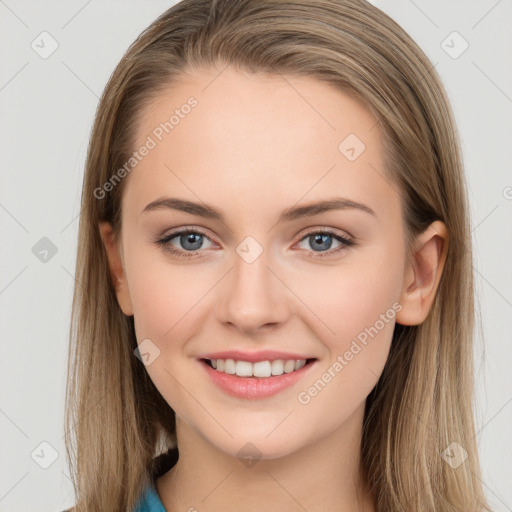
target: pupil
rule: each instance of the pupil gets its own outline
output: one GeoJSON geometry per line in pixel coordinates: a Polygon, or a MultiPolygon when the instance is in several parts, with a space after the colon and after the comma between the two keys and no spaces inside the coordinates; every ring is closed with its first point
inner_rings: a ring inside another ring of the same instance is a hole
{"type": "Polygon", "coordinates": [[[320,243],[324,242],[325,244],[325,239],[331,239],[330,242],[327,247],[322,247],[325,249],[329,249],[332,243],[331,235],[327,234],[315,234],[317,235],[312,235],[313,238],[315,243],[320,242],[320,243]]]}
{"type": "Polygon", "coordinates": [[[202,240],[201,239],[202,235],[200,234],[188,233],[184,235],[182,235],[182,239],[181,241],[182,245],[184,248],[192,251],[200,248],[202,240]],[[186,245],[190,243],[194,246],[191,247],[186,245]],[[193,245],[196,244],[196,246],[193,245]]]}

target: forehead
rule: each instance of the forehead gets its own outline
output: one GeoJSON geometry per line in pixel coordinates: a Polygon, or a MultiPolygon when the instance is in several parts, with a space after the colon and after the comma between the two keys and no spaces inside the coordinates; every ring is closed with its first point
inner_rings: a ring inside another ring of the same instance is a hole
{"type": "Polygon", "coordinates": [[[384,180],[377,177],[384,174],[380,133],[375,118],[363,103],[327,83],[308,77],[246,73],[228,67],[224,70],[197,70],[184,76],[154,99],[145,109],[137,130],[136,150],[144,145],[153,146],[131,172],[123,200],[140,212],[147,203],[164,194],[204,200],[222,207],[228,201],[236,207],[238,201],[249,208],[268,203],[269,195],[280,197],[281,203],[294,204],[302,198],[308,201],[333,195],[334,191],[353,193],[352,200],[373,197],[374,204],[385,202],[384,180]]]}

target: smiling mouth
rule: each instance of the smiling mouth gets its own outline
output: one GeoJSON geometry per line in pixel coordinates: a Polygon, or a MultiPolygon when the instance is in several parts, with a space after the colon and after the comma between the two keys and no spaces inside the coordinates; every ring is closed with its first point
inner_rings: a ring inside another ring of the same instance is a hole
{"type": "Polygon", "coordinates": [[[245,361],[237,361],[232,359],[220,360],[201,359],[199,360],[214,370],[223,373],[243,378],[264,378],[277,377],[286,374],[294,373],[302,368],[311,364],[317,360],[316,358],[299,360],[285,360],[261,361],[256,363],[252,363],[245,361]]]}

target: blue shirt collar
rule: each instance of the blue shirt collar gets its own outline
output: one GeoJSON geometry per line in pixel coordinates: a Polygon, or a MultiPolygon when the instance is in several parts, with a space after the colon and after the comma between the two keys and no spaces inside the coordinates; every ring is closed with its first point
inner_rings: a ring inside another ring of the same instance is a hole
{"type": "Polygon", "coordinates": [[[142,495],[134,512],[166,512],[166,509],[164,507],[156,490],[154,483],[151,483],[146,489],[142,495]]]}

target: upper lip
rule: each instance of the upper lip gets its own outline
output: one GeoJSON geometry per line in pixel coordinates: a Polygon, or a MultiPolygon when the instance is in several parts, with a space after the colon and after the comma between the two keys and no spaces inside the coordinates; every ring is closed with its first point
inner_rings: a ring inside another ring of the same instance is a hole
{"type": "Polygon", "coordinates": [[[255,352],[246,352],[238,350],[231,350],[229,351],[225,351],[205,354],[198,357],[201,359],[233,359],[239,361],[245,361],[253,363],[263,361],[271,361],[280,359],[285,360],[299,360],[316,359],[312,356],[295,353],[290,353],[273,350],[267,350],[255,352]]]}

